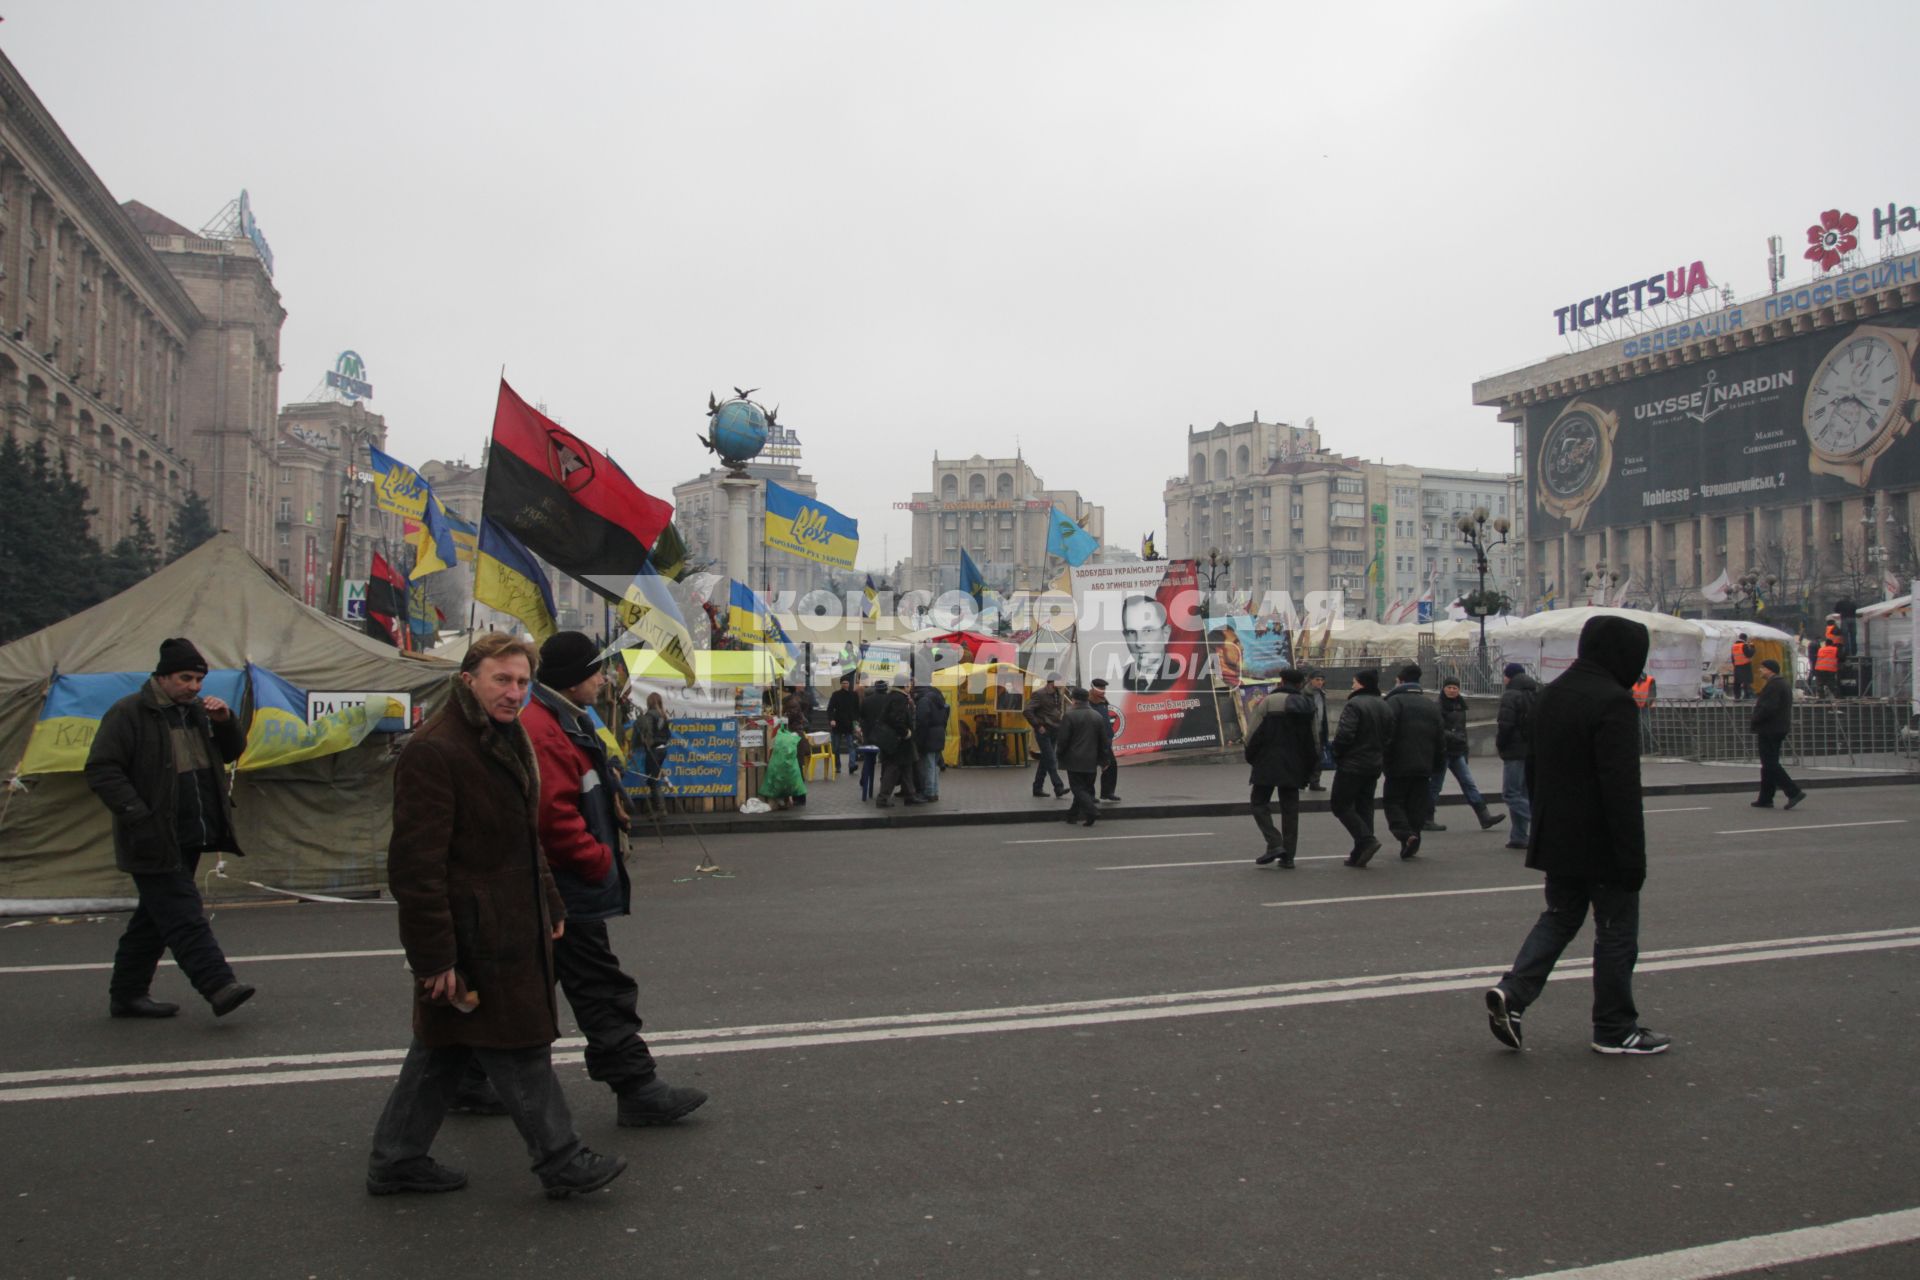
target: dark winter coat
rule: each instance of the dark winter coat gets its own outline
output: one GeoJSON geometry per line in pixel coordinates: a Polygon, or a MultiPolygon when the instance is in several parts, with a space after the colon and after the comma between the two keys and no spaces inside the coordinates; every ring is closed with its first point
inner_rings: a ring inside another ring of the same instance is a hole
{"type": "Polygon", "coordinates": [[[877,746],[881,759],[911,758],[913,751],[913,708],[908,696],[902,689],[870,690],[861,703],[861,723],[865,744],[877,746]]]}
{"type": "Polygon", "coordinates": [[[1058,729],[1062,723],[1066,708],[1064,697],[1057,686],[1045,685],[1031,692],[1025,704],[1023,714],[1036,732],[1046,732],[1058,729]]]}
{"type": "Polygon", "coordinates": [[[566,909],[540,850],[537,825],[539,780],[533,749],[520,721],[502,726],[488,717],[457,675],[448,702],[411,739],[396,762],[388,878],[408,967],[421,980],[457,967],[469,988],[480,995],[479,1007],[469,1014],[428,1002],[416,981],[413,1025],[416,1036],[428,1047],[530,1048],[550,1044],[558,1035],[551,933],[566,909]]]}
{"type": "Polygon", "coordinates": [[[1444,750],[1448,757],[1467,756],[1470,750],[1467,722],[1468,704],[1464,698],[1458,696],[1448,697],[1443,693],[1438,701],[1442,721],[1444,750]]]}
{"type": "Polygon", "coordinates": [[[1055,732],[1055,749],[1059,767],[1065,771],[1086,773],[1096,771],[1112,759],[1111,747],[1112,733],[1110,718],[1088,704],[1076,704],[1064,716],[1055,732]]]}
{"type": "Polygon", "coordinates": [[[1250,783],[1255,786],[1270,786],[1296,790],[1306,786],[1319,766],[1319,746],[1314,739],[1315,706],[1311,696],[1303,692],[1277,692],[1264,699],[1264,712],[1245,745],[1244,755],[1250,766],[1250,783]]]}
{"type": "Polygon", "coordinates": [[[1418,684],[1398,684],[1383,699],[1394,715],[1394,730],[1384,772],[1389,777],[1430,776],[1445,769],[1444,729],[1441,712],[1437,703],[1427,698],[1418,684]]]}
{"type": "Polygon", "coordinates": [[[1790,684],[1785,678],[1776,676],[1768,680],[1757,696],[1750,720],[1750,729],[1757,737],[1784,739],[1791,730],[1791,712],[1792,698],[1790,684]]]}
{"type": "Polygon", "coordinates": [[[1384,770],[1394,728],[1394,713],[1378,692],[1359,688],[1351,694],[1343,708],[1331,745],[1337,771],[1357,775],[1378,777],[1384,770]]]}
{"type": "Polygon", "coordinates": [[[853,733],[860,720],[861,704],[859,695],[852,689],[843,687],[837,690],[830,696],[827,709],[830,732],[849,735],[853,733]]]}
{"type": "Polygon", "coordinates": [[[943,695],[937,687],[930,685],[920,685],[914,690],[914,737],[917,750],[923,754],[944,751],[948,731],[949,707],[943,695]]]}
{"type": "Polygon", "coordinates": [[[521,719],[538,763],[540,788],[538,824],[542,850],[571,920],[600,920],[630,913],[631,883],[621,852],[620,824],[616,800],[621,782],[591,721],[562,694],[537,682],[521,719]]]}
{"type": "Polygon", "coordinates": [[[1497,753],[1502,760],[1524,761],[1528,757],[1535,712],[1535,701],[1539,687],[1532,676],[1522,673],[1509,680],[1500,700],[1497,713],[1496,740],[1497,753]]]}
{"type": "Polygon", "coordinates": [[[1329,727],[1328,705],[1324,689],[1307,689],[1302,694],[1314,704],[1314,719],[1312,730],[1318,747],[1324,751],[1329,742],[1329,727]]]}
{"type": "Polygon", "coordinates": [[[1644,667],[1650,639],[1645,626],[1617,616],[1601,615],[1588,621],[1582,632],[1576,663],[1537,694],[1528,771],[1533,824],[1527,866],[1555,875],[1578,878],[1637,891],[1646,879],[1646,856],[1640,770],[1638,709],[1629,690],[1644,667]]]}
{"type": "MultiPolygon", "coordinates": [[[[202,736],[208,760],[231,764],[243,751],[245,738],[236,712],[215,724],[199,702],[174,705],[151,679],[140,690],[115,702],[102,718],[84,767],[87,784],[112,813],[116,867],[127,873],[164,873],[182,869],[177,829],[179,780],[174,754],[172,721],[184,718],[186,728],[202,736]]],[[[203,778],[199,793],[216,795],[220,811],[208,848],[241,854],[233,833],[232,804],[226,770],[215,767],[209,788],[203,778]]]]}

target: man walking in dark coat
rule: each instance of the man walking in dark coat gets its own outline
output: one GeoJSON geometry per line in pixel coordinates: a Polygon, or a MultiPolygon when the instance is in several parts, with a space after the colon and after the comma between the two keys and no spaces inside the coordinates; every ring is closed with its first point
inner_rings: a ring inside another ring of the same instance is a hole
{"type": "Polygon", "coordinates": [[[241,755],[245,740],[237,717],[221,698],[199,696],[209,666],[189,639],[165,639],[152,678],[137,692],[120,699],[103,716],[84,769],[88,785],[112,813],[115,865],[134,879],[139,902],[119,941],[109,986],[109,1015],[124,1018],[162,1018],[176,1015],[179,1005],[151,999],[150,987],[163,952],[170,950],[181,970],[218,1017],[231,1013],[255,993],[255,987],[238,982],[210,928],[195,879],[199,858],[207,851],[241,852],[234,835],[231,801],[224,767],[241,755]]]}
{"type": "MultiPolygon", "coordinates": [[[[658,1077],[657,1064],[641,1034],[637,982],[624,972],[610,942],[608,920],[631,913],[631,882],[622,852],[625,824],[619,776],[585,708],[593,706],[605,681],[594,642],[578,631],[559,631],[542,644],[537,678],[520,718],[539,766],[539,843],[565,905],[567,928],[552,947],[559,982],[587,1044],[584,1052],[589,1078],[607,1085],[617,1097],[616,1123],[632,1127],[672,1123],[708,1100],[702,1089],[669,1085],[658,1077]]],[[[502,1115],[507,1109],[473,1063],[456,1100],[456,1109],[502,1115]]]]}
{"type": "Polygon", "coordinates": [[[854,689],[854,675],[850,673],[841,676],[838,689],[830,696],[827,709],[831,746],[837,759],[844,759],[844,766],[849,776],[854,773],[856,738],[856,730],[860,720],[861,701],[854,689]]]}
{"type": "Polygon", "coordinates": [[[1283,869],[1292,869],[1297,855],[1300,788],[1305,787],[1317,768],[1319,749],[1313,738],[1314,704],[1304,691],[1303,673],[1296,667],[1281,672],[1281,689],[1266,698],[1260,720],[1245,744],[1244,755],[1250,766],[1250,802],[1253,819],[1265,839],[1265,850],[1254,862],[1264,866],[1277,860],[1283,869]],[[1281,825],[1276,831],[1268,805],[1277,793],[1281,815],[1281,825]]]}
{"type": "Polygon", "coordinates": [[[1537,684],[1520,663],[1510,662],[1504,667],[1505,687],[1498,706],[1496,736],[1496,750],[1502,762],[1502,795],[1512,822],[1506,848],[1518,850],[1527,850],[1531,809],[1526,782],[1526,763],[1529,752],[1537,684]]]}
{"type": "Polygon", "coordinates": [[[1077,687],[1070,691],[1071,708],[1062,718],[1054,737],[1059,764],[1065,769],[1073,795],[1072,805],[1065,820],[1071,824],[1077,820],[1089,828],[1096,820],[1098,808],[1094,785],[1098,770],[1111,756],[1111,727],[1107,717],[1090,706],[1088,691],[1077,687]]]}
{"type": "MultiPolygon", "coordinates": [[[[1107,697],[1108,681],[1103,678],[1095,678],[1089,685],[1089,706],[1107,719],[1109,728],[1108,739],[1110,747],[1118,715],[1107,697]]],[[[1117,757],[1110,752],[1107,760],[1101,769],[1099,779],[1099,798],[1101,803],[1119,803],[1121,799],[1117,792],[1117,757]]]]}
{"type": "Polygon", "coordinates": [[[930,684],[915,684],[913,689],[914,729],[918,791],[922,800],[931,802],[939,799],[940,776],[948,733],[950,714],[949,705],[938,687],[930,684]]]}
{"type": "Polygon", "coordinates": [[[1401,668],[1396,685],[1383,699],[1392,712],[1394,724],[1391,747],[1386,760],[1383,804],[1391,833],[1400,843],[1400,857],[1406,861],[1419,853],[1422,828],[1431,816],[1432,775],[1445,767],[1444,727],[1439,706],[1425,697],[1419,682],[1423,670],[1415,663],[1401,668]]]}
{"type": "Polygon", "coordinates": [[[1783,792],[1787,798],[1785,809],[1792,810],[1804,800],[1806,794],[1787,774],[1781,762],[1782,746],[1791,729],[1791,690],[1789,682],[1781,678],[1780,667],[1776,661],[1767,659],[1759,663],[1766,678],[1751,715],[1750,728],[1756,737],[1761,765],[1760,792],[1752,807],[1772,809],[1776,790],[1783,792]]]}
{"type": "Polygon", "coordinates": [[[1325,758],[1328,752],[1330,739],[1329,718],[1324,673],[1317,669],[1311,668],[1305,670],[1306,678],[1305,695],[1314,702],[1315,713],[1312,731],[1315,744],[1315,753],[1312,772],[1306,790],[1317,792],[1326,790],[1321,781],[1325,758]]]}
{"type": "Polygon", "coordinates": [[[909,695],[901,690],[889,688],[887,680],[876,680],[862,703],[862,731],[867,743],[877,747],[879,775],[875,793],[876,808],[890,807],[892,793],[901,790],[903,802],[910,805],[919,803],[914,764],[913,710],[909,695]]]}
{"type": "Polygon", "coordinates": [[[1048,674],[1042,687],[1031,692],[1022,711],[1031,728],[1034,744],[1035,772],[1031,791],[1035,798],[1044,798],[1046,786],[1050,781],[1055,799],[1067,795],[1067,788],[1061,781],[1057,764],[1057,733],[1066,709],[1054,675],[1048,674]]]}
{"type": "Polygon", "coordinates": [[[1357,673],[1330,747],[1337,768],[1329,800],[1330,809],[1352,837],[1354,846],[1344,865],[1363,869],[1381,846],[1373,829],[1375,791],[1384,768],[1395,724],[1393,713],[1379,694],[1379,670],[1369,669],[1357,673]]]}
{"type": "Polygon", "coordinates": [[[1615,615],[1589,618],[1581,633],[1576,662],[1537,695],[1529,769],[1534,820],[1527,866],[1546,872],[1546,906],[1505,977],[1484,995],[1491,1031],[1504,1045],[1521,1048],[1521,1014],[1540,995],[1557,960],[1581,928],[1590,907],[1594,916],[1592,1049],[1603,1054],[1647,1055],[1666,1051],[1671,1038],[1641,1026],[1632,993],[1632,974],[1637,959],[1639,898],[1647,870],[1636,706],[1630,690],[1648,656],[1650,635],[1643,625],[1615,615]]]}
{"type": "Polygon", "coordinates": [[[374,1133],[367,1178],[369,1194],[455,1191],[466,1185],[465,1174],[438,1164],[428,1153],[469,1061],[477,1059],[526,1143],[536,1173],[552,1199],[600,1189],[626,1169],[624,1160],[592,1154],[580,1141],[551,1061],[551,1045],[558,1035],[553,944],[565,931],[564,903],[539,846],[540,783],[533,749],[519,717],[534,671],[532,647],[505,635],[490,632],[473,640],[444,707],[410,738],[395,767],[388,887],[398,909],[399,933],[414,980],[413,1042],[374,1133]]]}
{"type": "Polygon", "coordinates": [[[1433,774],[1430,787],[1431,803],[1428,810],[1428,820],[1421,828],[1426,831],[1445,831],[1446,827],[1433,820],[1434,809],[1443,787],[1447,770],[1451,771],[1484,831],[1507,820],[1505,814],[1491,814],[1472,774],[1468,760],[1470,745],[1467,721],[1468,705],[1462,695],[1458,677],[1448,677],[1443,683],[1439,701],[1447,768],[1433,774]]]}

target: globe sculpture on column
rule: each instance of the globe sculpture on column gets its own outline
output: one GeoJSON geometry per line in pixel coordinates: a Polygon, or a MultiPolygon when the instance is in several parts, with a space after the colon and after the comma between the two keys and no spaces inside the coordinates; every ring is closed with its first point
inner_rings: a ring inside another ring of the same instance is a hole
{"type": "Polygon", "coordinates": [[[708,450],[716,454],[734,477],[745,477],[744,465],[765,450],[771,429],[776,425],[778,409],[769,411],[748,398],[756,389],[743,390],[735,387],[736,398],[721,402],[710,392],[708,415],[711,421],[708,432],[698,438],[708,450]]]}

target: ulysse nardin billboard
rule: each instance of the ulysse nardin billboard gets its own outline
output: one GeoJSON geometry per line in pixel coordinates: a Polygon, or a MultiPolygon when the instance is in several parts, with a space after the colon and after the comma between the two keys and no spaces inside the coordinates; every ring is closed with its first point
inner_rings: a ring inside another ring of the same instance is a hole
{"type": "Polygon", "coordinates": [[[1920,308],[1878,315],[1870,321],[1776,343],[1529,407],[1525,416],[1534,534],[1619,526],[1847,496],[1868,488],[1904,488],[1920,483],[1920,432],[1914,432],[1920,397],[1920,308]]]}

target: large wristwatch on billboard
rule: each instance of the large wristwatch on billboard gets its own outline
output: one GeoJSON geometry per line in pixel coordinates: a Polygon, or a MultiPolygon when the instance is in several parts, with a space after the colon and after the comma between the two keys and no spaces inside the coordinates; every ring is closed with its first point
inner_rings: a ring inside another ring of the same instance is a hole
{"type": "Polygon", "coordinates": [[[1572,529],[1579,529],[1610,476],[1612,463],[1612,444],[1618,429],[1618,415],[1576,399],[1565,407],[1545,433],[1536,464],[1536,489],[1540,506],[1547,514],[1568,520],[1572,529]]]}
{"type": "Polygon", "coordinates": [[[1917,416],[1914,394],[1914,357],[1920,330],[1861,325],[1825,356],[1810,378],[1803,409],[1803,425],[1810,447],[1809,471],[1841,478],[1858,487],[1866,486],[1874,461],[1910,430],[1917,416]]]}

